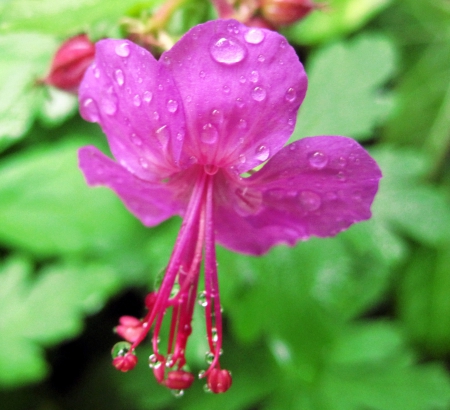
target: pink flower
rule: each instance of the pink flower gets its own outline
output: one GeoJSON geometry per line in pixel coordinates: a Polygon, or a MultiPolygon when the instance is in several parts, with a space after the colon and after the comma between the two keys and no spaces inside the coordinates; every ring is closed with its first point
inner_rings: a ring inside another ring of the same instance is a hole
{"type": "Polygon", "coordinates": [[[262,254],[278,243],[294,244],[313,235],[321,237],[331,236],[371,216],[370,207],[376,192],[381,174],[376,163],[359,144],[349,138],[333,136],[306,138],[284,147],[294,128],[298,109],[305,96],[307,84],[306,74],[293,49],[281,35],[267,30],[247,27],[233,20],[211,21],[193,28],[157,62],[149,52],[126,40],[103,40],[98,42],[95,62],[87,72],[79,89],[81,113],[86,120],[99,123],[106,135],[116,162],[91,146],[80,149],[80,165],[90,185],[106,185],[117,193],[130,211],[149,227],[177,214],[183,216],[183,222],[163,280],[158,290],[146,298],[147,313],[140,323],[132,323],[133,330],[121,329],[123,336],[132,333],[133,342],[121,355],[131,355],[153,325],[153,354],[150,359],[157,380],[171,389],[181,390],[190,386],[194,378],[186,370],[185,347],[189,338],[201,264],[204,258],[205,284],[199,300],[205,309],[210,365],[199,377],[205,377],[209,389],[218,394],[231,387],[231,374],[219,366],[222,345],[222,319],[215,250],[215,241],[234,251],[256,255],[262,254]],[[167,352],[162,352],[158,344],[165,312],[172,310],[167,352]],[[133,324],[143,327],[138,337],[133,324]]]}

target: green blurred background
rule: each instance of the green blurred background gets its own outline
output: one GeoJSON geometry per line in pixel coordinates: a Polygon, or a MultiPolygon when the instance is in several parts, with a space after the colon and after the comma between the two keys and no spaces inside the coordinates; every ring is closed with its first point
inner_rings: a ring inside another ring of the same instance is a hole
{"type": "MultiPolygon", "coordinates": [[[[36,85],[36,80],[45,76],[57,46],[68,37],[87,30],[92,36],[121,35],[120,18],[135,17],[160,5],[162,1],[52,0],[0,0],[0,407],[6,410],[119,409],[266,410],[450,410],[450,161],[450,2],[446,0],[329,0],[327,10],[313,12],[304,21],[282,30],[301,57],[309,77],[309,88],[292,140],[309,135],[339,134],[353,137],[365,145],[379,163],[384,175],[373,209],[373,218],[331,239],[313,239],[291,248],[281,245],[259,258],[234,254],[219,247],[218,261],[226,330],[223,366],[234,373],[231,391],[221,396],[204,393],[200,381],[179,400],[156,383],[145,361],[145,346],[138,351],[140,362],[135,370],[123,375],[110,365],[110,348],[119,339],[111,332],[121,314],[142,315],[141,301],[154,284],[155,277],[166,266],[181,219],[171,220],[154,229],[145,229],[107,188],[89,189],[77,167],[77,148],[90,143],[106,149],[105,140],[97,126],[83,122],[78,115],[76,97],[55,89],[36,85]]],[[[207,0],[186,0],[170,19],[167,32],[176,37],[191,27],[216,15],[207,0]]],[[[187,356],[195,372],[205,367],[204,319],[198,309],[187,356]]]]}

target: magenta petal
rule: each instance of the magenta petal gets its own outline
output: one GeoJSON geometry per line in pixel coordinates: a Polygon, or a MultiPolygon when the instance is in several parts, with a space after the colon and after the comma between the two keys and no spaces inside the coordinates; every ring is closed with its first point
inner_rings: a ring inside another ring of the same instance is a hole
{"type": "Polygon", "coordinates": [[[200,164],[214,164],[220,167],[234,166],[239,173],[252,169],[276,153],[286,143],[294,128],[297,111],[306,94],[307,80],[303,67],[293,49],[281,35],[269,30],[249,28],[233,20],[219,20],[205,23],[192,29],[169,51],[163,54],[161,60],[171,72],[182,97],[188,130],[185,148],[191,156],[195,156],[200,164]]]}
{"type": "Polygon", "coordinates": [[[158,224],[175,214],[180,213],[180,206],[178,202],[173,199],[172,192],[166,185],[142,180],[136,177],[120,165],[106,156],[93,146],[87,146],[79,150],[79,164],[89,185],[93,186],[98,185],[103,185],[112,189],[121,199],[129,210],[147,226],[153,226],[158,224]]]}
{"type": "Polygon", "coordinates": [[[87,71],[79,89],[80,109],[82,115],[86,120],[99,123],[107,136],[111,150],[116,159],[132,173],[144,179],[149,180],[166,176],[177,170],[185,131],[184,114],[180,96],[170,74],[162,64],[158,63],[148,51],[127,40],[108,40],[100,40],[96,45],[96,54],[94,63],[87,71]]]}
{"type": "Polygon", "coordinates": [[[218,204],[216,217],[217,239],[224,245],[234,250],[254,254],[264,253],[274,244],[282,242],[293,244],[298,240],[304,240],[312,236],[325,237],[334,235],[356,222],[368,219],[371,215],[370,208],[378,188],[381,172],[376,163],[360,145],[350,138],[334,136],[324,136],[301,139],[284,148],[269,161],[262,169],[250,177],[238,183],[227,186],[228,193],[222,193],[222,197],[229,197],[232,206],[218,204]]]}

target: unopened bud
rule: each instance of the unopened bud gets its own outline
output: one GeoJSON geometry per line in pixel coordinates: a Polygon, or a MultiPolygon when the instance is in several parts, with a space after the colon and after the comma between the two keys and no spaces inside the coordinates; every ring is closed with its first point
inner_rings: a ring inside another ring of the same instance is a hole
{"type": "Polygon", "coordinates": [[[189,388],[192,384],[194,380],[194,375],[186,371],[182,370],[176,370],[168,372],[165,382],[166,387],[175,390],[183,390],[189,388]]]}
{"type": "Polygon", "coordinates": [[[218,394],[219,393],[223,393],[227,391],[231,386],[232,382],[232,378],[229,370],[213,368],[207,378],[207,386],[211,392],[218,394]]]}
{"type": "Polygon", "coordinates": [[[317,4],[316,4],[310,0],[261,0],[261,12],[264,18],[272,25],[279,26],[292,24],[308,15],[312,11],[317,8],[317,4]]]}
{"type": "Polygon", "coordinates": [[[66,91],[76,93],[80,83],[86,70],[93,60],[95,53],[95,45],[91,42],[86,34],[81,34],[69,39],[62,44],[55,54],[52,62],[49,74],[42,82],[66,91]]]}

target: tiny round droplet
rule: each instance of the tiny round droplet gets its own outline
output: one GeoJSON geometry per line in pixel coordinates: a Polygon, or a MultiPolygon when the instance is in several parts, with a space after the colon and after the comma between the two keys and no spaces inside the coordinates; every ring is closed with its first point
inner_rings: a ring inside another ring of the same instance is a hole
{"type": "Polygon", "coordinates": [[[295,89],[291,87],[286,91],[285,98],[288,102],[292,102],[295,101],[296,97],[296,93],[295,89]]]}
{"type": "Polygon", "coordinates": [[[210,47],[210,53],[213,59],[218,62],[224,64],[228,65],[237,63],[243,60],[246,54],[246,50],[240,43],[237,39],[225,37],[220,37],[219,39],[213,41],[210,47]]]}
{"type": "Polygon", "coordinates": [[[245,104],[244,103],[243,99],[241,98],[237,98],[236,100],[236,104],[239,108],[243,108],[245,104]]]}
{"type": "Polygon", "coordinates": [[[153,119],[158,120],[159,118],[159,113],[156,111],[154,111],[153,114],[153,119]]]}
{"type": "Polygon", "coordinates": [[[131,136],[131,139],[132,143],[136,145],[136,146],[140,146],[142,145],[142,141],[134,132],[131,136]]]}
{"type": "Polygon", "coordinates": [[[255,87],[252,91],[252,98],[256,101],[263,101],[266,97],[266,92],[264,88],[257,86],[259,87],[255,87]]]}
{"type": "Polygon", "coordinates": [[[307,191],[302,191],[299,196],[299,201],[303,208],[304,209],[309,212],[315,211],[320,208],[322,202],[320,196],[312,191],[309,191],[305,190],[307,191]]]}
{"type": "Polygon", "coordinates": [[[265,56],[261,54],[260,54],[257,59],[259,63],[260,62],[261,63],[265,61],[265,56]]]}
{"type": "Polygon", "coordinates": [[[125,354],[129,352],[131,348],[131,343],[123,341],[119,342],[114,345],[111,351],[112,358],[120,357],[125,356],[125,354]]]}
{"type": "Polygon", "coordinates": [[[166,65],[170,65],[171,63],[171,59],[168,55],[164,55],[162,59],[163,63],[166,65]]]}
{"type": "Polygon", "coordinates": [[[226,85],[223,86],[223,91],[225,94],[229,94],[230,90],[230,87],[226,85]]]}
{"type": "Polygon", "coordinates": [[[95,102],[92,98],[88,98],[83,101],[82,106],[82,111],[87,120],[94,122],[98,121],[99,117],[99,114],[97,106],[95,102]]]}
{"type": "Polygon", "coordinates": [[[323,152],[319,151],[316,151],[308,155],[308,161],[311,167],[315,168],[316,169],[323,169],[328,163],[328,158],[323,152]]]}
{"type": "Polygon", "coordinates": [[[206,74],[203,70],[199,72],[199,77],[201,78],[205,78],[206,74]]]}
{"type": "Polygon", "coordinates": [[[247,127],[247,121],[244,119],[240,119],[238,124],[238,128],[241,129],[246,129],[247,127]]]}
{"type": "Polygon", "coordinates": [[[115,71],[115,75],[116,81],[119,86],[123,86],[124,82],[124,75],[122,70],[118,69],[115,71]]]}
{"type": "Polygon", "coordinates": [[[144,158],[140,158],[139,161],[142,168],[147,169],[148,169],[149,165],[146,159],[144,158]]]}
{"type": "Polygon", "coordinates": [[[139,107],[141,104],[141,99],[139,95],[137,93],[133,98],[133,102],[134,106],[139,107]]]}
{"type": "Polygon", "coordinates": [[[151,102],[153,96],[152,92],[148,91],[145,91],[143,95],[143,98],[144,102],[149,103],[151,102]]]}
{"type": "Polygon", "coordinates": [[[176,112],[178,108],[178,104],[176,100],[169,100],[167,103],[167,108],[170,113],[174,113],[176,112]]]}
{"type": "Polygon", "coordinates": [[[213,123],[218,124],[222,123],[224,119],[224,117],[221,111],[216,109],[214,109],[211,114],[211,120],[213,123]]]}
{"type": "Polygon", "coordinates": [[[211,144],[215,143],[217,141],[218,137],[218,132],[216,128],[210,123],[207,124],[202,127],[201,138],[201,139],[204,143],[211,144]]]}
{"type": "Polygon", "coordinates": [[[256,154],[256,158],[260,161],[265,161],[268,159],[270,152],[268,148],[266,146],[262,145],[257,149],[256,154]]]}
{"type": "Polygon", "coordinates": [[[100,76],[100,71],[98,67],[95,67],[94,70],[94,77],[98,79],[100,76]]]}
{"type": "Polygon", "coordinates": [[[254,70],[250,73],[249,79],[251,82],[256,83],[259,79],[259,75],[258,71],[254,70]]]}
{"type": "Polygon", "coordinates": [[[124,43],[119,44],[115,47],[115,51],[118,56],[124,57],[128,57],[130,53],[130,48],[128,43],[124,42],[124,43]]]}
{"type": "Polygon", "coordinates": [[[247,42],[251,44],[257,44],[261,43],[264,39],[265,36],[263,31],[257,28],[251,28],[250,30],[245,33],[244,37],[247,42]]]}
{"type": "Polygon", "coordinates": [[[246,83],[246,80],[245,76],[241,75],[239,79],[239,82],[242,84],[246,83]]]}

